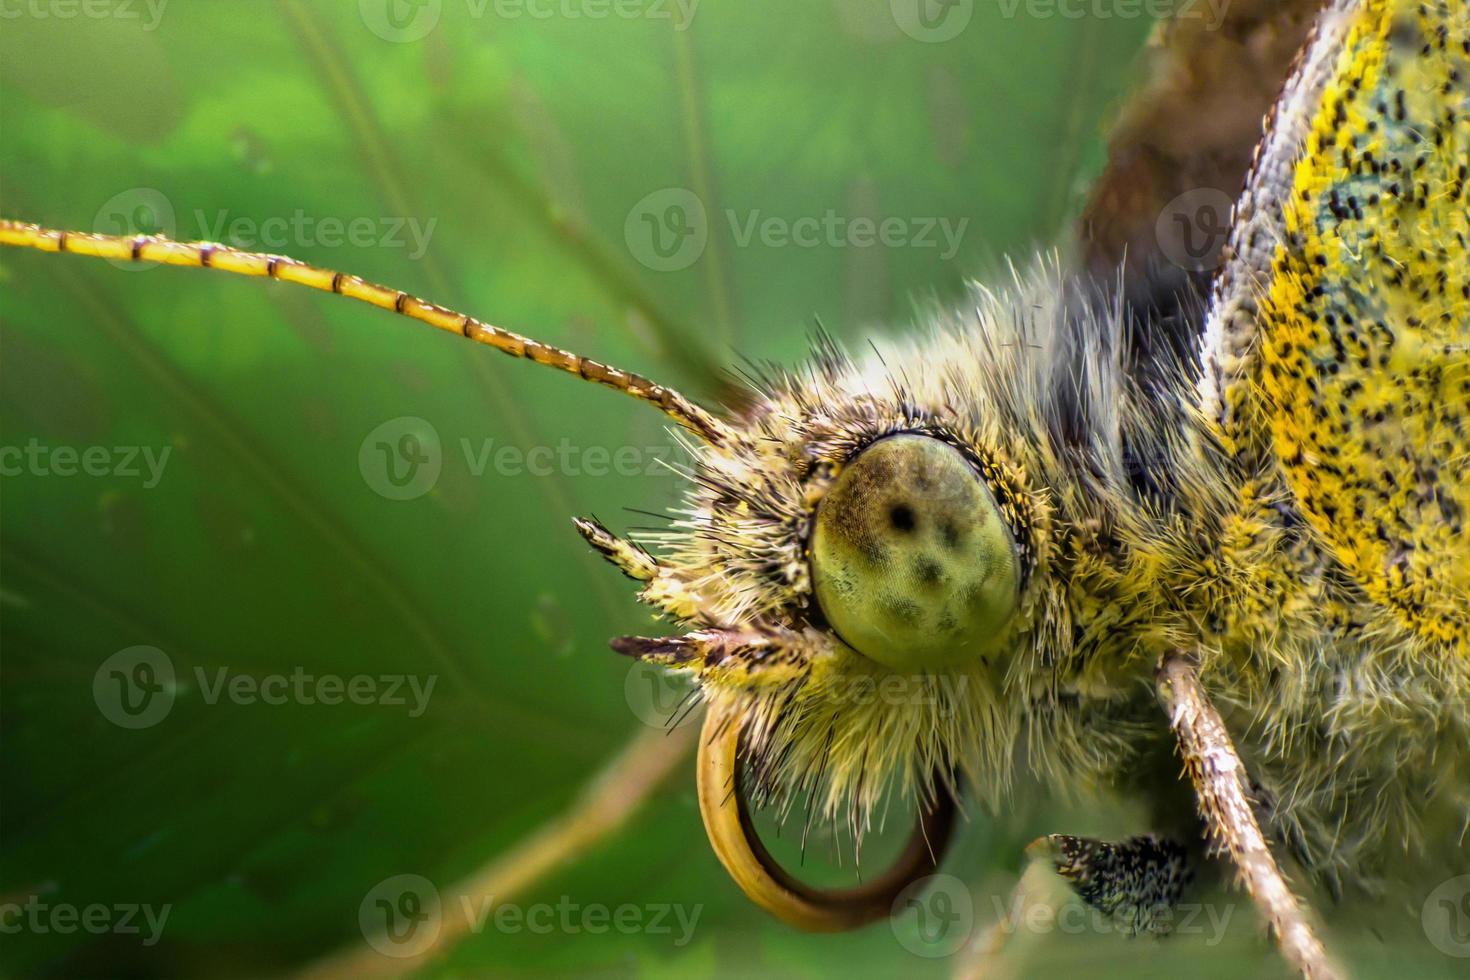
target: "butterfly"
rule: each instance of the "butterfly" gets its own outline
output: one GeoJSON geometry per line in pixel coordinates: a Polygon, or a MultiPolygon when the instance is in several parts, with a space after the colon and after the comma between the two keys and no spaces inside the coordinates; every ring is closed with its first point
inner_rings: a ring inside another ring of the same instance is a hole
{"type": "MultiPolygon", "coordinates": [[[[968,304],[933,314],[918,332],[852,353],[821,333],[801,369],[753,369],[747,398],[728,410],[702,405],[668,386],[351,275],[221,244],[62,231],[14,220],[0,221],[0,244],[51,252],[212,269],[334,292],[650,403],[678,426],[689,450],[688,487],[668,529],[634,541],[589,518],[575,527],[678,633],[613,639],[615,651],[693,677],[707,706],[697,765],[700,808],[715,854],[752,900],[798,928],[838,932],[888,916],[940,862],[962,797],[1000,810],[1021,772],[1062,793],[1110,785],[1149,801],[1160,822],[1121,842],[1054,834],[1033,847],[1087,903],[1141,932],[1161,932],[1206,850],[1224,855],[1263,914],[1288,962],[1306,977],[1338,974],[1282,864],[1332,888],[1371,887],[1466,856],[1453,840],[1470,826],[1470,202],[1470,14],[1461,3],[1336,0],[1318,14],[1269,113],[1232,209],[1181,222],[1177,247],[1196,257],[1199,231],[1223,233],[1218,273],[1191,281],[1139,254],[1136,215],[1157,209],[1115,199],[1178,160],[1119,158],[1094,195],[1082,249],[1017,265],[1011,279],[976,287],[968,304]],[[888,871],[842,892],[807,885],[773,859],[753,829],[752,805],[786,808],[801,797],[860,837],[893,793],[918,801],[913,839],[888,871]]],[[[1210,57],[1210,37],[1180,40],[1180,56],[1210,57]]],[[[1142,144],[1146,112],[1126,138],[1142,144]]]]}

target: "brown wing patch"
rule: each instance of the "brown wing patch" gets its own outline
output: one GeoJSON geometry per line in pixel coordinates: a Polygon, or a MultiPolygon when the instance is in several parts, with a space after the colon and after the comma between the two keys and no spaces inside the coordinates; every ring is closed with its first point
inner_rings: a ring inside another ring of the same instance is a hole
{"type": "Polygon", "coordinates": [[[1079,226],[1087,267],[1102,278],[1111,278],[1124,260],[1130,300],[1159,306],[1170,303],[1191,276],[1202,294],[1213,270],[1205,264],[1175,265],[1162,250],[1158,232],[1159,218],[1168,203],[1187,192],[1209,189],[1232,201],[1243,185],[1262,132],[1262,121],[1275,99],[1321,5],[1321,0],[1235,0],[1219,25],[1203,17],[1162,21],[1151,39],[1145,63],[1147,78],[1119,113],[1109,133],[1107,166],[1094,185],[1079,226]]]}

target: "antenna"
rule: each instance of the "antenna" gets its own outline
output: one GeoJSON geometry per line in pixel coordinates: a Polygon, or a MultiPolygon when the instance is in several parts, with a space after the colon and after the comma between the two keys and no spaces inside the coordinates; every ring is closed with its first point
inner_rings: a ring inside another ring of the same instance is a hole
{"type": "Polygon", "coordinates": [[[653,405],[711,445],[723,442],[729,433],[724,423],[677,391],[640,376],[534,340],[434,304],[407,293],[367,281],[359,277],[314,266],[285,256],[251,252],[212,242],[181,243],[158,235],[118,236],[52,229],[33,224],[0,218],[0,245],[113,259],[217,270],[243,276],[276,279],[344,296],[495,348],[508,355],[551,367],[623,393],[653,405]]]}

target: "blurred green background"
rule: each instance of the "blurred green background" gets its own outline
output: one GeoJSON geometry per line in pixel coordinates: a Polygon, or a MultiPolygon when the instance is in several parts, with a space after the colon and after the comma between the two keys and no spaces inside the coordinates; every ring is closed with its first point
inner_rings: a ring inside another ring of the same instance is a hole
{"type": "MultiPolygon", "coordinates": [[[[622,508],[664,509],[680,486],[659,461],[681,458],[659,415],[632,402],[358,306],[281,284],[8,251],[0,254],[0,443],[31,453],[0,485],[0,902],[55,908],[169,909],[158,937],[58,920],[8,921],[0,961],[5,976],[287,975],[336,952],[362,950],[375,971],[402,965],[367,946],[361,922],[386,878],[420,875],[449,898],[451,886],[555,821],[629,740],[657,729],[679,694],[608,652],[608,636],[657,630],[625,581],[576,538],[569,516],[596,513],[618,531],[655,522],[622,508]],[[396,703],[271,703],[213,685],[298,675],[434,683],[421,712],[406,682],[396,703]],[[118,713],[125,681],[154,680],[149,717],[118,713]],[[437,471],[385,471],[395,447],[438,459],[437,471]],[[67,450],[93,454],[102,475],[65,475],[67,450]]],[[[66,228],[220,239],[359,273],[714,399],[737,355],[797,362],[814,321],[853,344],[879,324],[903,330],[918,302],[959,296],[964,279],[1060,239],[1101,156],[1101,128],[1132,80],[1151,23],[1137,16],[1035,16],[1035,6],[980,2],[918,8],[905,0],[577,0],[6,1],[0,17],[0,214],[66,228]],[[790,243],[744,230],[769,218],[775,230],[836,219],[898,219],[891,242],[863,245],[837,231],[790,243]]],[[[961,960],[921,942],[911,921],[839,937],[799,936],[763,916],[729,882],[703,840],[687,757],[630,823],[539,876],[513,898],[519,906],[700,910],[693,931],[483,928],[418,970],[428,976],[946,976],[961,960]]],[[[1284,976],[1245,906],[1222,936],[1184,935],[1163,943],[1057,930],[1032,946],[1021,976],[1284,976]]],[[[1019,869],[1021,847],[1039,833],[1136,831],[1125,805],[1028,799],[1012,815],[973,818],[947,868],[973,891],[977,933],[1019,869]]],[[[1424,947],[1410,915],[1407,946],[1346,930],[1361,975],[1454,976],[1456,963],[1424,947]]]]}

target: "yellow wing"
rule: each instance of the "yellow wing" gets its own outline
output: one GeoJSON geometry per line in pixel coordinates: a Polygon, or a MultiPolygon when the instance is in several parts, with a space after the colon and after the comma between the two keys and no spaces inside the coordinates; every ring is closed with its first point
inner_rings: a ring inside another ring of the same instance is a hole
{"type": "Polygon", "coordinates": [[[1257,316],[1260,398],[1277,460],[1309,523],[1373,599],[1392,608],[1415,635],[1430,644],[1470,656],[1470,287],[1470,5],[1462,0],[1365,0],[1353,9],[1347,34],[1311,123],[1282,211],[1281,237],[1257,316]]]}

